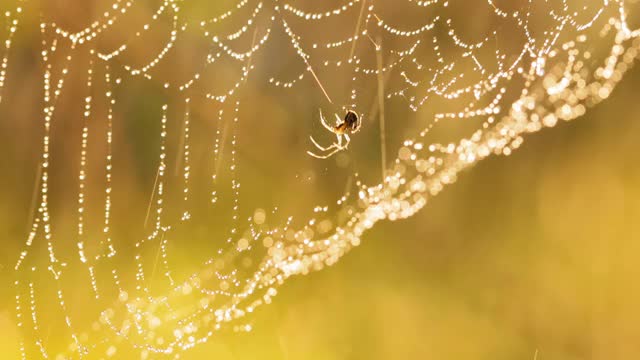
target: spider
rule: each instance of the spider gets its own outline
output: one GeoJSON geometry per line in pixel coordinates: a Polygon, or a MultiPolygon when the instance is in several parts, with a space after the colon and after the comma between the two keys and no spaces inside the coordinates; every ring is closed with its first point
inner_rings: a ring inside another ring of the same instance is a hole
{"type": "Polygon", "coordinates": [[[320,109],[320,116],[321,124],[329,131],[336,135],[337,141],[326,147],[319,145],[311,135],[310,137],[311,141],[319,150],[326,153],[323,155],[319,155],[307,150],[307,153],[311,156],[321,159],[325,159],[330,157],[339,151],[347,149],[350,142],[350,138],[348,134],[354,134],[360,130],[362,119],[357,113],[351,110],[348,111],[343,120],[335,113],[336,121],[336,126],[331,126],[325,119],[320,109]],[[343,145],[342,139],[343,135],[346,141],[343,145]]]}

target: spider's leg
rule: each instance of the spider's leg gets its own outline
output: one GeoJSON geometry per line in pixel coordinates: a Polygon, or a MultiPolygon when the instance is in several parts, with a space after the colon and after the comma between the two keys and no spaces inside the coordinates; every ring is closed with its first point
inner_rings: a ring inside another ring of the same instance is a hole
{"type": "Polygon", "coordinates": [[[340,125],[343,121],[338,115],[339,114],[334,114],[336,118],[336,126],[340,125]]]}
{"type": "Polygon", "coordinates": [[[312,142],[319,150],[324,151],[328,151],[336,147],[337,143],[336,145],[335,143],[327,147],[324,147],[320,145],[316,142],[312,136],[309,137],[312,142]]]}
{"type": "Polygon", "coordinates": [[[334,150],[324,156],[329,157],[330,157],[334,155],[336,153],[344,149],[342,148],[335,148],[334,150]]]}
{"type": "Polygon", "coordinates": [[[321,109],[319,109],[321,123],[325,128],[331,132],[335,132],[334,131],[333,127],[327,123],[322,113],[321,109]]]}
{"type": "Polygon", "coordinates": [[[334,147],[336,148],[332,151],[326,154],[322,155],[318,155],[313,153],[309,151],[306,153],[313,157],[320,159],[326,159],[330,157],[339,151],[343,149],[336,147],[334,147]]]}
{"type": "Polygon", "coordinates": [[[318,155],[310,151],[307,151],[307,154],[315,158],[321,159],[325,159],[331,156],[334,153],[332,153],[325,155],[318,155]]]}
{"type": "Polygon", "coordinates": [[[350,137],[346,134],[344,134],[344,136],[346,140],[346,143],[342,146],[345,150],[347,148],[350,142],[350,137]]]}
{"type": "Polygon", "coordinates": [[[343,149],[344,148],[342,144],[342,135],[338,134],[336,134],[337,139],[337,143],[334,143],[335,146],[341,149],[343,149]]]}

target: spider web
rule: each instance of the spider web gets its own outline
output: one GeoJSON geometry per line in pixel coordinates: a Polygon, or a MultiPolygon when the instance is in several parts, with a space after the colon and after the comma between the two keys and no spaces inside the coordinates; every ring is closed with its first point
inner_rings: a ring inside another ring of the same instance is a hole
{"type": "Polygon", "coordinates": [[[632,12],[624,1],[605,0],[586,5],[578,1],[485,1],[473,6],[478,21],[467,21],[464,2],[438,0],[293,2],[244,0],[214,6],[188,0],[79,2],[67,13],[61,0],[40,4],[26,0],[5,3],[1,22],[5,46],[0,53],[0,112],[5,119],[16,118],[21,97],[40,103],[39,109],[26,115],[39,123],[39,159],[33,163],[37,178],[30,230],[15,265],[15,302],[17,323],[25,338],[21,348],[23,358],[165,357],[176,358],[225,331],[251,331],[252,312],[272,302],[287,279],[331,266],[362,241],[363,235],[380,221],[412,217],[466,169],[492,155],[509,155],[522,144],[526,135],[581,116],[591,106],[608,97],[637,57],[640,31],[629,27],[627,17],[632,12]],[[306,155],[313,148],[309,135],[329,145],[334,137],[319,124],[318,107],[331,117],[355,110],[363,119],[362,131],[354,135],[349,148],[324,161],[306,155]],[[12,68],[31,65],[31,78],[12,78],[12,68]],[[39,93],[21,94],[20,82],[37,82],[39,93]],[[274,158],[286,159],[279,169],[270,168],[274,158]],[[54,336],[44,332],[52,326],[59,329],[54,336]]]}

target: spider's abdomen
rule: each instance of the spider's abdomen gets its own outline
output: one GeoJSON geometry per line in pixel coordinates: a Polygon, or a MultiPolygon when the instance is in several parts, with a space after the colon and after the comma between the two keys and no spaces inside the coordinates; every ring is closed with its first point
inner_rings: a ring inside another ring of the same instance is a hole
{"type": "Polygon", "coordinates": [[[352,132],[358,131],[360,126],[360,123],[358,115],[353,111],[348,111],[346,115],[345,114],[344,122],[343,124],[352,132]]]}

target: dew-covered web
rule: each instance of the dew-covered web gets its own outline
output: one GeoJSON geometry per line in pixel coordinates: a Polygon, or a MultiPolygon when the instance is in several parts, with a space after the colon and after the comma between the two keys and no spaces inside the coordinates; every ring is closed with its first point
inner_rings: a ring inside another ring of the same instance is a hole
{"type": "Polygon", "coordinates": [[[15,305],[24,358],[178,357],[224,331],[250,332],[253,311],[272,302],[287,279],[331,266],[362,241],[366,231],[381,221],[412,217],[446,186],[455,182],[461,171],[490,156],[512,154],[529,134],[581,116],[589,107],[607,98],[637,57],[640,32],[628,24],[634,2],[608,0],[587,2],[563,0],[482,1],[430,0],[277,1],[242,0],[217,3],[183,0],[77,1],[71,12],[68,1],[3,1],[0,33],[4,41],[0,54],[0,117],[17,117],[21,97],[28,97],[40,107],[30,113],[40,129],[32,139],[39,146],[30,230],[15,265],[15,305]],[[328,146],[336,138],[320,125],[319,109],[330,121],[352,109],[362,117],[362,130],[353,136],[348,148],[327,159],[312,158],[310,136],[328,146]],[[31,66],[31,78],[12,78],[12,68],[31,66]],[[26,94],[19,91],[22,82],[37,82],[39,92],[26,94]]]}

